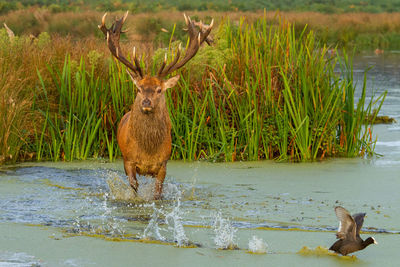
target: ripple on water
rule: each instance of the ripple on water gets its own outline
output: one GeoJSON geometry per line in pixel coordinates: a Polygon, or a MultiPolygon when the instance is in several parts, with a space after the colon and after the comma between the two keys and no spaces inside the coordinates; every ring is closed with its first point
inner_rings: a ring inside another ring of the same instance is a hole
{"type": "Polygon", "coordinates": [[[389,127],[388,128],[389,131],[400,131],[400,127],[398,123],[393,125],[392,125],[389,127]]]}
{"type": "Polygon", "coordinates": [[[376,142],[376,145],[381,146],[396,147],[400,147],[400,141],[388,141],[382,142],[384,141],[380,141],[376,142]]]}

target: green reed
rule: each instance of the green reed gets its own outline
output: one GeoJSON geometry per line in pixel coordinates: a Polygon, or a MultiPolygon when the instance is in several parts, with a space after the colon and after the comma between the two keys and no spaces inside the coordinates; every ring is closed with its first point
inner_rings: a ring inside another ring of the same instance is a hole
{"type": "MultiPolygon", "coordinates": [[[[110,76],[108,82],[96,77],[93,65],[88,72],[82,57],[77,67],[67,55],[62,71],[49,67],[48,68],[58,92],[58,110],[51,110],[50,105],[46,110],[41,110],[45,121],[39,140],[37,151],[46,151],[36,155],[39,160],[45,152],[45,158],[56,160],[61,159],[70,161],[74,159],[86,159],[90,157],[108,156],[110,161],[118,155],[117,145],[115,141],[117,123],[122,117],[124,110],[128,103],[132,101],[132,96],[128,92],[133,91],[127,82],[127,77],[117,70],[115,64],[110,64],[110,76]],[[45,135],[49,142],[42,142],[45,135]]],[[[47,97],[47,91],[44,82],[38,72],[43,92],[42,96],[47,97]]]]}
{"type": "Polygon", "coordinates": [[[174,90],[169,97],[170,112],[172,117],[174,143],[180,152],[175,151],[174,157],[192,160],[200,158],[231,160],[246,160],[273,159],[297,161],[315,160],[330,156],[355,156],[366,153],[372,154],[374,145],[372,138],[371,125],[364,125],[365,118],[371,115],[373,106],[377,105],[378,111],[383,103],[384,95],[366,102],[366,79],[364,79],[362,94],[356,107],[354,106],[355,90],[350,60],[345,53],[343,57],[331,54],[332,50],[318,44],[313,33],[304,31],[297,37],[293,26],[283,22],[278,27],[269,25],[265,18],[250,25],[242,19],[236,27],[227,21],[221,26],[217,35],[217,43],[213,50],[226,50],[226,47],[221,48],[219,42],[228,44],[228,64],[214,57],[206,63],[200,53],[211,53],[206,49],[202,50],[183,72],[180,87],[174,90]],[[196,66],[204,64],[208,66],[203,69],[203,75],[195,80],[189,74],[193,72],[198,73],[196,66]],[[344,76],[336,74],[339,67],[344,76]],[[215,64],[212,60],[219,62],[215,64]]]}
{"type": "MultiPolygon", "coordinates": [[[[379,110],[386,95],[371,99],[366,99],[366,76],[361,96],[355,106],[355,87],[351,61],[347,55],[338,56],[336,49],[330,50],[317,42],[314,34],[305,30],[299,33],[289,24],[283,21],[277,26],[264,18],[250,24],[244,18],[235,24],[228,20],[222,22],[219,28],[215,30],[215,44],[211,47],[203,46],[196,56],[180,71],[181,77],[177,87],[167,90],[167,103],[172,123],[172,136],[173,140],[172,159],[225,161],[271,159],[282,161],[309,161],[338,156],[349,157],[373,153],[375,143],[372,139],[372,121],[366,122],[375,107],[379,110]]],[[[67,55],[62,66],[48,65],[46,70],[38,71],[38,88],[35,92],[34,102],[43,104],[33,105],[34,114],[39,114],[33,133],[23,146],[25,150],[34,152],[37,160],[69,160],[102,157],[112,160],[121,155],[116,140],[117,125],[135,99],[135,89],[123,66],[109,59],[107,75],[101,75],[94,65],[87,65],[83,56],[78,63],[67,55]]],[[[155,53],[151,73],[155,72],[164,52],[160,50],[155,53]]],[[[168,57],[171,61],[177,44],[171,43],[168,53],[168,57]]]]}

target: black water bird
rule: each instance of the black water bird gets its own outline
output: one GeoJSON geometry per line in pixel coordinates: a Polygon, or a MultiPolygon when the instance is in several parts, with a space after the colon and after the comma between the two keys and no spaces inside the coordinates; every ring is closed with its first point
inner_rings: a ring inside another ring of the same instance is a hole
{"type": "Polygon", "coordinates": [[[337,206],[335,210],[336,215],[340,222],[338,231],[335,236],[339,239],[328,249],[344,255],[361,250],[365,248],[371,244],[377,244],[376,240],[372,237],[368,237],[365,241],[360,236],[360,230],[362,227],[366,213],[358,213],[351,216],[349,212],[343,207],[337,206]]]}

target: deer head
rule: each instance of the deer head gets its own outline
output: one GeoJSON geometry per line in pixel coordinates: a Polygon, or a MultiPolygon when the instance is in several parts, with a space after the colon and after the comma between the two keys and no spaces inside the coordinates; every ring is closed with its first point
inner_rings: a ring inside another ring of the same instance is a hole
{"type": "Polygon", "coordinates": [[[174,87],[178,81],[180,77],[179,75],[176,75],[167,80],[160,79],[156,77],[145,77],[142,79],[133,79],[134,82],[137,88],[137,93],[136,97],[135,102],[139,107],[141,112],[145,114],[156,112],[158,108],[160,103],[165,103],[165,91],[170,88],[174,87]]]}
{"type": "Polygon", "coordinates": [[[209,37],[213,24],[213,19],[209,25],[206,25],[201,22],[192,21],[189,17],[184,14],[185,21],[187,26],[187,31],[189,35],[189,44],[182,59],[181,57],[182,49],[180,44],[178,48],[175,56],[171,63],[167,65],[167,54],[165,54],[164,60],[156,76],[151,77],[145,74],[141,68],[139,60],[136,53],[136,49],[134,46],[131,62],[123,55],[119,44],[120,34],[125,32],[121,29],[128,15],[127,11],[122,18],[116,20],[109,29],[105,25],[105,21],[107,14],[106,12],[102,19],[102,23],[98,27],[105,35],[109,49],[113,56],[126,66],[128,73],[138,89],[135,101],[139,105],[142,112],[146,114],[154,112],[157,108],[160,101],[164,101],[165,91],[170,88],[176,85],[180,77],[179,75],[174,76],[166,80],[164,78],[185,65],[189,60],[195,56],[201,45],[205,40],[209,45],[211,41],[209,37]],[[195,27],[197,26],[199,30],[195,27]]]}

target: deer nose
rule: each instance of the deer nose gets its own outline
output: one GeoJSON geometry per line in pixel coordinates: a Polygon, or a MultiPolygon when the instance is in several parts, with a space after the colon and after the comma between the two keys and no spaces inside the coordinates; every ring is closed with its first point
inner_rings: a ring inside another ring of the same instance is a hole
{"type": "Polygon", "coordinates": [[[145,107],[150,107],[151,106],[151,102],[150,99],[147,98],[142,101],[142,106],[145,107]]]}

